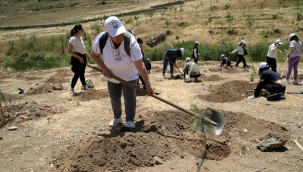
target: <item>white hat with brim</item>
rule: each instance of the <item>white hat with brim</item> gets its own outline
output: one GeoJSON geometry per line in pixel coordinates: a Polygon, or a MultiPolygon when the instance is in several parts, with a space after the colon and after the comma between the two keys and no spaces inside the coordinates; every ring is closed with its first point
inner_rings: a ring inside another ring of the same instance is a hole
{"type": "Polygon", "coordinates": [[[186,62],[191,61],[191,59],[192,58],[188,57],[186,58],[186,62]]]}
{"type": "Polygon", "coordinates": [[[245,43],[246,44],[245,40],[241,40],[241,43],[245,43]]]}
{"type": "Polygon", "coordinates": [[[180,50],[183,55],[184,53],[185,49],[181,47],[180,50]]]}
{"type": "Polygon", "coordinates": [[[111,16],[107,18],[104,23],[104,28],[106,32],[108,32],[111,37],[115,37],[121,34],[126,32],[126,30],[122,23],[121,22],[116,16],[111,16]]]}
{"type": "Polygon", "coordinates": [[[261,62],[259,65],[259,69],[266,68],[268,68],[269,67],[267,63],[265,62],[261,62]]]}
{"type": "Polygon", "coordinates": [[[195,41],[195,44],[200,44],[200,42],[199,41],[195,41]]]}
{"type": "Polygon", "coordinates": [[[290,40],[293,36],[297,36],[296,35],[295,33],[291,33],[289,36],[288,40],[290,40]]]}
{"type": "Polygon", "coordinates": [[[281,40],[279,39],[278,38],[275,42],[277,44],[281,44],[279,45],[283,44],[281,40]]]}

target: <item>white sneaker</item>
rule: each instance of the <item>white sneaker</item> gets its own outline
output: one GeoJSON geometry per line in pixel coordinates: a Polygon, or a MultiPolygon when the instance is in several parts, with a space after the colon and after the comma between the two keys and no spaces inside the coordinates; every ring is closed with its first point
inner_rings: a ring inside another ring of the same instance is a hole
{"type": "Polygon", "coordinates": [[[74,90],[70,90],[70,93],[74,96],[78,96],[78,92],[77,94],[74,90]]]}
{"type": "Polygon", "coordinates": [[[163,74],[163,78],[166,78],[165,75],[166,74],[163,74]]]}
{"type": "Polygon", "coordinates": [[[248,96],[248,99],[255,99],[256,97],[255,98],[253,94],[252,96],[248,96]]]}
{"type": "Polygon", "coordinates": [[[131,128],[135,128],[135,123],[132,121],[127,121],[127,123],[126,127],[131,128]]]}
{"type": "Polygon", "coordinates": [[[287,79],[283,82],[289,84],[290,84],[289,79],[287,79]]]}
{"type": "Polygon", "coordinates": [[[245,68],[244,67],[244,72],[249,72],[249,69],[245,68]]]}
{"type": "Polygon", "coordinates": [[[298,80],[294,80],[293,83],[294,85],[298,85],[298,80]]]}
{"type": "Polygon", "coordinates": [[[110,125],[108,126],[115,127],[120,123],[122,123],[122,119],[121,118],[117,119],[114,118],[109,124],[110,125]]]}

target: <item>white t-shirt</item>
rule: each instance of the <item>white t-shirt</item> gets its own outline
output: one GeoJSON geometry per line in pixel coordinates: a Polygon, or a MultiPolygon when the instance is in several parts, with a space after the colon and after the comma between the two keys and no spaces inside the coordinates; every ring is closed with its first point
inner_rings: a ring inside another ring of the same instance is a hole
{"type": "Polygon", "coordinates": [[[273,51],[271,51],[275,48],[275,44],[274,43],[270,45],[268,50],[267,57],[274,58],[276,58],[277,54],[277,49],[273,51]]]}
{"type": "Polygon", "coordinates": [[[290,57],[299,57],[301,56],[302,48],[302,43],[299,41],[297,42],[294,40],[290,42],[290,48],[294,48],[294,50],[292,54],[290,54],[290,57]]]}
{"type": "MultiPolygon", "coordinates": [[[[120,46],[116,49],[115,49],[112,41],[109,36],[104,47],[103,52],[103,62],[112,73],[114,75],[127,81],[138,79],[139,75],[139,73],[133,62],[134,61],[140,60],[142,59],[142,55],[141,50],[138,43],[133,35],[131,35],[130,44],[130,56],[127,54],[124,48],[124,39],[122,42],[120,46]]],[[[92,47],[92,51],[96,53],[101,53],[99,46],[99,40],[101,37],[105,32],[102,32],[97,35],[95,39],[92,47]]],[[[108,81],[116,83],[121,83],[115,79],[111,79],[107,78],[108,81]]]]}
{"type": "Polygon", "coordinates": [[[85,54],[86,50],[85,52],[85,45],[83,40],[81,36],[80,39],[76,36],[75,35],[73,36],[69,39],[69,44],[70,42],[73,46],[72,52],[73,50],[73,52],[77,52],[83,54],[85,54]]]}

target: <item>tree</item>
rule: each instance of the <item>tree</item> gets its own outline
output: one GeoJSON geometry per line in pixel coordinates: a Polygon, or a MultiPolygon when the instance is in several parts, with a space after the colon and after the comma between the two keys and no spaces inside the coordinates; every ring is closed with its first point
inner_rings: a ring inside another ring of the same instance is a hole
{"type": "Polygon", "coordinates": [[[259,15],[263,16],[264,14],[263,15],[263,10],[265,6],[265,0],[262,2],[261,2],[260,6],[261,14],[259,15]]]}
{"type": "Polygon", "coordinates": [[[146,22],[147,20],[148,15],[149,16],[148,12],[145,12],[144,15],[146,18],[146,22]]]}
{"type": "Polygon", "coordinates": [[[211,24],[213,20],[212,21],[213,17],[212,19],[212,14],[210,12],[207,17],[208,18],[208,22],[210,25],[210,34],[212,29],[211,28],[211,24]]]}
{"type": "Polygon", "coordinates": [[[176,18],[177,7],[172,10],[174,10],[175,18],[176,20],[177,16],[176,18]]]}
{"type": "Polygon", "coordinates": [[[197,14],[197,10],[199,7],[199,5],[195,6],[194,7],[196,12],[196,16],[199,16],[197,14]]]}
{"type": "Polygon", "coordinates": [[[181,19],[182,17],[182,13],[184,10],[181,5],[179,10],[181,14],[181,19]]]}
{"type": "Polygon", "coordinates": [[[298,30],[300,27],[299,23],[300,24],[299,22],[303,19],[302,17],[302,14],[297,13],[297,17],[298,25],[298,30]]]}
{"type": "Polygon", "coordinates": [[[168,19],[165,19],[165,23],[167,27],[168,28],[171,23],[172,22],[168,19]]]}
{"type": "Polygon", "coordinates": [[[249,14],[246,19],[246,22],[251,32],[253,30],[251,29],[253,24],[254,24],[254,20],[252,16],[249,14]]]}
{"type": "Polygon", "coordinates": [[[155,13],[155,11],[154,10],[150,10],[148,13],[148,15],[151,19],[152,22],[152,18],[155,13]]]}
{"type": "Polygon", "coordinates": [[[136,22],[136,27],[137,25],[137,21],[139,20],[139,16],[137,14],[136,16],[135,14],[134,19],[136,22]]]}
{"type": "Polygon", "coordinates": [[[233,20],[234,20],[234,16],[231,15],[230,12],[227,12],[227,15],[225,17],[227,21],[229,24],[229,29],[231,32],[231,28],[230,25],[233,20]]]}

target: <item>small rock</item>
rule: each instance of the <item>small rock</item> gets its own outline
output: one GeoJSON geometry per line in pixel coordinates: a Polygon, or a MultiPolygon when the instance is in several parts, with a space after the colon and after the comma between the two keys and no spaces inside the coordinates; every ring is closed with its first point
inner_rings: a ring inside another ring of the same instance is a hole
{"type": "Polygon", "coordinates": [[[2,138],[4,137],[0,137],[0,140],[4,139],[2,138]]]}
{"type": "Polygon", "coordinates": [[[156,156],[153,158],[153,160],[156,165],[163,164],[164,162],[162,159],[156,156]]]}
{"type": "Polygon", "coordinates": [[[248,132],[248,129],[245,128],[243,131],[246,133],[248,132]]]}
{"type": "Polygon", "coordinates": [[[17,127],[16,126],[12,126],[7,129],[10,131],[17,130],[17,127]]]}

